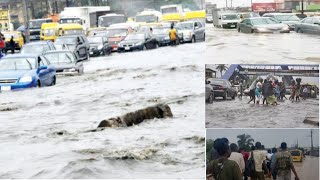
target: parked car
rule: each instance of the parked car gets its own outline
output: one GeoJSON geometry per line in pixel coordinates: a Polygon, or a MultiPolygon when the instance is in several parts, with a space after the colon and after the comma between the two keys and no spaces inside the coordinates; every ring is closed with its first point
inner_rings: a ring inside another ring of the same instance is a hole
{"type": "Polygon", "coordinates": [[[199,21],[187,21],[179,23],[176,26],[176,30],[177,28],[178,32],[183,34],[183,42],[191,42],[193,43],[200,40],[205,40],[205,26],[199,21]]]}
{"type": "Polygon", "coordinates": [[[31,54],[12,54],[14,55],[9,55],[3,58],[0,62],[0,90],[2,91],[18,89],[25,88],[38,87],[47,86],[51,86],[56,84],[56,70],[45,57],[41,55],[31,54]]]}
{"type": "Polygon", "coordinates": [[[52,65],[55,67],[57,75],[58,74],[83,74],[84,70],[84,68],[82,60],[80,60],[75,52],[68,50],[62,50],[58,51],[49,51],[44,54],[44,56],[50,63],[52,65]]]}
{"type": "Polygon", "coordinates": [[[218,79],[210,78],[206,81],[209,81],[209,84],[213,87],[214,97],[223,97],[224,101],[225,99],[226,101],[227,97],[231,97],[234,100],[237,95],[237,93],[235,89],[234,89],[229,81],[222,79],[218,79]]]}
{"type": "Polygon", "coordinates": [[[170,44],[170,40],[169,33],[170,27],[157,27],[153,28],[153,34],[155,38],[156,38],[159,43],[159,46],[165,46],[170,44]]]}
{"type": "Polygon", "coordinates": [[[75,52],[81,60],[89,60],[89,51],[87,48],[87,46],[83,39],[78,35],[73,35],[69,36],[62,36],[57,38],[54,44],[54,45],[59,46],[63,46],[61,45],[66,44],[70,50],[75,52]]]}
{"type": "Polygon", "coordinates": [[[238,32],[249,33],[289,33],[290,31],[289,26],[285,24],[283,24],[271,18],[267,17],[254,17],[252,18],[248,18],[241,21],[237,26],[238,32]]]}
{"type": "Polygon", "coordinates": [[[312,17],[307,17],[296,24],[295,31],[299,33],[303,33],[314,34],[320,35],[320,16],[314,16],[312,17]]]}
{"type": "Polygon", "coordinates": [[[295,28],[296,22],[297,24],[300,20],[300,19],[296,14],[290,13],[266,13],[262,16],[264,17],[268,17],[273,18],[281,23],[288,25],[291,31],[292,29],[292,32],[295,28]]]}
{"type": "Polygon", "coordinates": [[[90,56],[108,55],[111,54],[112,51],[112,47],[109,45],[107,37],[97,36],[92,36],[87,38],[89,42],[90,46],[90,50],[89,52],[90,56]]]}
{"type": "Polygon", "coordinates": [[[149,34],[145,33],[132,33],[134,34],[129,34],[124,40],[119,43],[118,51],[121,52],[125,51],[138,50],[154,49],[158,47],[159,45],[157,40],[149,34]]]}
{"type": "Polygon", "coordinates": [[[211,103],[213,103],[214,97],[214,93],[212,85],[210,85],[210,82],[206,81],[205,92],[205,98],[206,102],[211,103]]]}
{"type": "Polygon", "coordinates": [[[52,41],[38,41],[34,42],[31,42],[26,44],[22,46],[21,53],[22,54],[34,54],[41,55],[48,51],[54,50],[56,49],[52,41]]]}

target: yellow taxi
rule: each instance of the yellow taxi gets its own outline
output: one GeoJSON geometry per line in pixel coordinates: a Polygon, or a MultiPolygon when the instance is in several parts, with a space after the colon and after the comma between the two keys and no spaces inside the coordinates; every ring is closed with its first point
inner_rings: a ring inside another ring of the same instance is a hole
{"type": "Polygon", "coordinates": [[[55,22],[53,23],[43,23],[41,27],[40,38],[40,40],[45,40],[45,41],[49,40],[51,41],[55,41],[58,36],[58,28],[59,24],[55,22]]]}
{"type": "Polygon", "coordinates": [[[290,152],[292,156],[293,162],[302,162],[303,160],[303,152],[302,151],[298,149],[293,149],[295,150],[290,150],[290,152]]]}
{"type": "Polygon", "coordinates": [[[9,43],[11,39],[12,35],[13,37],[13,39],[15,43],[15,48],[16,50],[20,50],[24,43],[24,39],[21,33],[22,32],[16,31],[5,31],[1,33],[4,35],[6,43],[5,51],[10,50],[10,46],[9,43]]]}

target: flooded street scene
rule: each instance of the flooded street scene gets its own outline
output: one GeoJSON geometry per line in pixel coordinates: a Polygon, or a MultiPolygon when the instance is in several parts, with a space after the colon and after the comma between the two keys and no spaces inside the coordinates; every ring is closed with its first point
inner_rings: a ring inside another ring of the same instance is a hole
{"type": "Polygon", "coordinates": [[[278,65],[266,64],[235,64],[229,65],[221,64],[217,65],[207,64],[206,67],[206,113],[206,128],[230,128],[234,127],[243,128],[314,128],[319,126],[319,65],[293,64],[294,65],[286,64],[278,65]]]}
{"type": "MultiPolygon", "coordinates": [[[[251,158],[251,154],[253,153],[253,157],[258,157],[258,154],[262,154],[263,161],[260,162],[264,163],[266,168],[263,169],[264,179],[268,180],[275,179],[280,179],[281,174],[280,169],[281,165],[277,162],[281,160],[281,155],[288,158],[291,162],[296,172],[296,176],[292,169],[288,168],[292,180],[297,177],[301,180],[319,180],[319,129],[237,129],[207,129],[206,149],[207,155],[206,159],[207,165],[207,177],[216,177],[214,168],[216,161],[235,161],[230,163],[240,164],[236,168],[240,167],[239,171],[233,171],[232,175],[235,177],[239,177],[245,179],[252,179],[256,176],[250,174],[247,168],[251,158]],[[231,151],[225,155],[220,155],[220,151],[222,146],[229,147],[231,151]],[[235,157],[240,157],[241,161],[244,162],[243,167],[235,157]],[[244,176],[239,172],[244,172],[244,176]]],[[[221,171],[221,176],[223,176],[225,172],[221,171]]]]}
{"type": "Polygon", "coordinates": [[[203,104],[203,90],[201,80],[203,75],[201,66],[197,64],[197,56],[203,52],[204,42],[195,44],[187,44],[176,47],[169,47],[143,52],[136,52],[124,54],[113,54],[108,57],[91,58],[89,62],[84,62],[85,74],[78,76],[58,77],[56,86],[12,92],[4,92],[0,94],[0,118],[3,124],[0,128],[0,145],[2,149],[0,156],[0,178],[97,178],[160,177],[164,178],[175,177],[190,177],[199,178],[203,177],[204,159],[204,134],[203,129],[204,111],[193,111],[203,104]],[[85,132],[88,130],[96,128],[101,120],[120,115],[153,105],[164,102],[169,105],[173,114],[173,118],[150,120],[134,126],[125,128],[107,129],[97,132],[85,132]],[[188,55],[185,54],[184,49],[190,49],[188,55]],[[185,83],[185,79],[189,79],[190,83],[185,83]]]}
{"type": "Polygon", "coordinates": [[[83,179],[126,179],[183,178],[200,179],[205,177],[205,145],[203,89],[204,65],[200,62],[203,58],[205,50],[204,0],[178,1],[174,0],[152,1],[145,0],[133,1],[108,0],[84,1],[77,0],[61,1],[32,0],[24,1],[0,1],[2,17],[9,26],[1,26],[0,41],[0,115],[1,122],[0,131],[0,178],[83,179]],[[21,11],[28,15],[20,17],[21,11]]]}

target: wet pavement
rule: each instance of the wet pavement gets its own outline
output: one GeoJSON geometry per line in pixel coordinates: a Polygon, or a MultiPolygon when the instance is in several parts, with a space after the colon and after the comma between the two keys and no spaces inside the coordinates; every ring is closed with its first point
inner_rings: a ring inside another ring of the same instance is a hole
{"type": "Polygon", "coordinates": [[[265,63],[272,63],[276,64],[283,63],[292,64],[301,63],[316,64],[320,63],[320,53],[319,48],[320,36],[304,34],[299,34],[292,31],[286,34],[250,34],[240,33],[235,29],[228,29],[214,28],[212,24],[207,24],[206,27],[206,56],[205,60],[206,64],[226,64],[265,63]]]}
{"type": "Polygon", "coordinates": [[[175,47],[167,47],[141,52],[114,54],[110,56],[93,58],[88,62],[84,62],[85,74],[80,76],[58,77],[56,86],[0,93],[0,117],[2,125],[0,129],[0,178],[194,178],[204,178],[205,158],[205,150],[204,113],[203,92],[204,66],[199,63],[204,52],[205,42],[193,44],[186,44],[175,47]],[[149,120],[133,127],[113,129],[107,129],[103,131],[85,133],[85,131],[96,127],[101,120],[120,115],[163,102],[170,105],[174,118],[149,120]]]}
{"type": "MultiPolygon", "coordinates": [[[[294,162],[294,165],[300,179],[301,180],[318,180],[319,178],[319,157],[307,156],[306,156],[303,161],[304,162],[294,162]]],[[[294,179],[294,175],[292,171],[292,179],[294,179]]]]}
{"type": "MultiPolygon", "coordinates": [[[[250,98],[246,95],[242,100],[238,98],[234,100],[229,99],[224,101],[222,99],[218,99],[211,104],[206,104],[206,113],[206,128],[274,128],[316,128],[317,126],[307,124],[303,123],[304,119],[307,114],[319,114],[319,100],[314,98],[314,99],[301,100],[300,102],[292,102],[288,100],[278,101],[279,105],[275,106],[271,105],[262,105],[253,104],[253,101],[249,104],[247,103],[250,98]]],[[[286,98],[289,98],[288,94],[286,98]]]]}

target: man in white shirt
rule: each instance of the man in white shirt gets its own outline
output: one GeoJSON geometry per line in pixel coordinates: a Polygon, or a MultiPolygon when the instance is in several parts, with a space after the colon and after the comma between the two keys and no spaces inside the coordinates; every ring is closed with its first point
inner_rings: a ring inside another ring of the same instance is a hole
{"type": "Polygon", "coordinates": [[[245,169],[245,164],[243,156],[241,153],[238,153],[238,147],[235,143],[231,143],[233,144],[230,144],[231,154],[229,158],[227,159],[235,161],[238,164],[241,171],[243,173],[245,169]]]}

